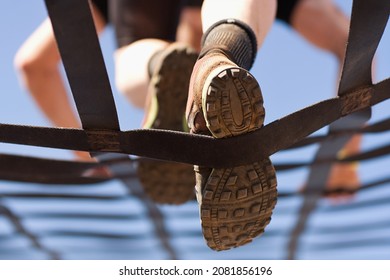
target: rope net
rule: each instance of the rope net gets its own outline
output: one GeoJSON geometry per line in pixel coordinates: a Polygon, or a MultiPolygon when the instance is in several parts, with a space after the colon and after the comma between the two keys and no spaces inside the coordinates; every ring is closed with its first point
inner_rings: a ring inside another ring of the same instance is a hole
{"type": "Polygon", "coordinates": [[[214,139],[210,137],[163,130],[141,130],[121,131],[104,63],[87,3],[79,0],[57,1],[45,0],[52,22],[67,75],[84,129],[70,129],[0,124],[0,142],[7,143],[87,151],[99,159],[96,163],[76,162],[7,154],[0,154],[0,179],[11,182],[0,189],[0,258],[9,259],[151,259],[275,259],[326,258],[338,252],[337,257],[349,256],[363,247],[367,249],[367,257],[388,258],[390,219],[384,215],[375,215],[377,208],[388,209],[390,193],[387,187],[390,182],[389,173],[367,180],[355,188],[340,187],[330,191],[323,189],[332,164],[359,162],[363,173],[365,165],[380,161],[390,154],[390,141],[346,157],[340,157],[338,153],[345,143],[355,134],[374,137],[389,133],[390,117],[370,123],[371,107],[390,98],[390,79],[372,85],[371,76],[371,63],[389,18],[390,2],[383,0],[368,1],[354,0],[348,46],[337,97],[320,102],[279,119],[252,133],[230,139],[214,139]],[[293,189],[288,186],[279,186],[278,203],[273,216],[273,221],[262,236],[250,244],[230,251],[214,252],[206,248],[199,224],[198,204],[194,199],[180,206],[158,205],[145,194],[136,172],[141,162],[163,160],[215,167],[227,167],[280,153],[294,152],[314,146],[319,147],[313,159],[287,162],[273,161],[278,177],[293,171],[305,169],[309,176],[305,186],[300,189],[293,189]],[[352,203],[334,205],[322,197],[334,194],[357,192],[360,198],[352,203]],[[220,150],[213,159],[201,156],[209,150],[215,151],[220,150]],[[329,125],[328,133],[319,134],[314,132],[329,125]],[[108,167],[110,173],[100,177],[98,171],[108,167]],[[249,143],[237,150],[237,141],[249,143]],[[344,220],[353,212],[355,219],[344,220]],[[78,63],[81,56],[84,63],[78,63]],[[27,183],[22,185],[11,181],[27,183]]]}

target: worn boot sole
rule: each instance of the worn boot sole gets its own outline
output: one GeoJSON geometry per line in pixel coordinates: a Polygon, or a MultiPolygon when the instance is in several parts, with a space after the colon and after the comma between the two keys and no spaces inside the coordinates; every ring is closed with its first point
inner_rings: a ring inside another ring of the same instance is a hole
{"type": "MultiPolygon", "coordinates": [[[[161,64],[157,66],[156,73],[152,78],[151,85],[154,89],[153,98],[154,105],[156,112],[149,112],[154,115],[150,128],[183,131],[184,118],[190,77],[193,66],[197,58],[197,54],[184,47],[174,47],[166,56],[161,64]]],[[[194,192],[195,180],[192,166],[185,164],[152,160],[140,160],[138,168],[138,174],[140,181],[149,197],[158,203],[167,204],[182,204],[195,197],[194,192]]]]}
{"type": "MultiPolygon", "coordinates": [[[[246,244],[264,232],[264,228],[269,224],[277,199],[276,180],[275,172],[270,160],[266,158],[253,163],[232,168],[218,169],[212,169],[206,183],[197,185],[197,198],[199,203],[203,234],[210,248],[216,250],[226,250],[246,244]]],[[[248,72],[243,69],[232,67],[224,70],[216,75],[212,73],[206,81],[202,96],[203,113],[208,127],[213,136],[217,138],[232,137],[250,132],[259,128],[263,125],[264,117],[263,99],[257,82],[248,72]]]]}

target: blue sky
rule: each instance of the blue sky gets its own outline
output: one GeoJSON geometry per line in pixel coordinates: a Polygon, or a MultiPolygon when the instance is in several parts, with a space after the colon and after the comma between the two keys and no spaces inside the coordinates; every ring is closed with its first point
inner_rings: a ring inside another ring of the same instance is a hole
{"type": "MultiPolygon", "coordinates": [[[[338,65],[334,57],[328,53],[313,47],[290,28],[280,22],[276,22],[257,57],[252,73],[256,76],[261,86],[265,101],[267,123],[314,103],[333,96],[336,90],[336,86],[338,65]]],[[[35,105],[28,93],[20,86],[13,64],[13,58],[18,48],[35,29],[47,15],[43,0],[25,0],[22,5],[7,0],[3,5],[3,15],[0,19],[0,33],[3,39],[3,43],[0,49],[0,80],[2,88],[0,107],[0,122],[5,123],[38,125],[46,126],[50,125],[35,105]]],[[[131,106],[112,85],[122,130],[138,128],[144,112],[131,106]]],[[[70,159],[72,155],[67,151],[42,148],[0,144],[1,152],[70,159]]],[[[379,81],[390,76],[390,31],[386,30],[377,54],[377,67],[375,80],[379,81]]],[[[111,82],[113,81],[113,53],[115,46],[112,29],[108,28],[101,37],[101,44],[111,82]]],[[[290,153],[284,153],[276,154],[273,158],[284,160],[293,159],[311,159],[316,146],[290,153]]],[[[372,121],[386,117],[388,102],[384,102],[374,108],[372,121]]],[[[389,134],[384,137],[368,137],[364,142],[368,147],[387,139],[389,134]]],[[[351,0],[337,0],[337,4],[349,15],[351,7],[351,0]]],[[[289,175],[287,180],[291,183],[290,175],[295,180],[304,180],[304,171],[301,171],[302,175],[298,178],[296,173],[289,175]]],[[[379,170],[375,167],[373,171],[379,170]]]]}
{"type": "MultiPolygon", "coordinates": [[[[313,47],[290,28],[283,24],[276,22],[257,57],[252,73],[256,76],[261,86],[265,101],[267,123],[311,104],[333,96],[336,90],[337,72],[338,66],[335,58],[328,53],[313,47]]],[[[13,58],[18,48],[47,15],[43,0],[24,0],[22,4],[10,0],[3,3],[3,14],[1,18],[0,31],[3,43],[0,49],[0,80],[2,87],[0,107],[0,123],[6,123],[36,125],[46,126],[50,125],[38,109],[29,95],[20,86],[13,64],[13,58]]],[[[142,118],[143,112],[131,106],[112,85],[122,130],[138,128],[142,118]]],[[[67,151],[4,144],[0,144],[0,152],[23,154],[70,159],[72,155],[67,151]]],[[[375,80],[378,81],[390,76],[390,31],[386,30],[377,54],[377,67],[375,80]]],[[[112,29],[108,28],[101,37],[101,44],[111,82],[113,80],[113,60],[112,55],[115,48],[112,29]]],[[[274,158],[284,160],[296,158],[310,159],[316,147],[311,147],[297,152],[276,154],[274,158]]],[[[386,117],[388,101],[373,108],[373,121],[386,117]]],[[[385,133],[385,137],[367,137],[363,143],[368,147],[387,139],[389,135],[385,133]]],[[[351,7],[351,0],[339,0],[335,2],[349,15],[351,7]]]]}
{"type": "MultiPolygon", "coordinates": [[[[276,21],[257,58],[252,72],[259,81],[264,95],[266,110],[266,124],[302,108],[327,98],[333,97],[336,90],[337,72],[338,66],[335,59],[329,54],[318,49],[314,48],[288,27],[276,21]]],[[[4,123],[49,126],[48,122],[37,108],[27,92],[22,89],[13,66],[13,58],[18,48],[47,15],[43,0],[20,0],[18,1],[4,1],[0,21],[0,35],[2,39],[0,50],[0,81],[1,85],[0,104],[0,123],[4,123]]],[[[122,130],[139,128],[143,112],[133,107],[120,95],[112,85],[122,130]]],[[[71,159],[71,153],[61,150],[4,144],[0,144],[0,153],[12,153],[52,158],[71,159]]],[[[388,27],[383,38],[377,54],[377,67],[375,80],[379,81],[390,76],[390,31],[388,27]]],[[[365,163],[360,174],[364,181],[388,174],[389,156],[382,159],[365,163]]],[[[112,56],[115,46],[112,29],[108,28],[101,38],[101,44],[109,75],[111,81],[113,81],[113,60],[112,56]]],[[[304,182],[307,170],[302,169],[292,172],[287,172],[278,177],[280,189],[291,187],[299,188],[304,182]]],[[[272,157],[274,161],[303,160],[310,160],[317,146],[312,146],[307,148],[289,152],[278,153],[272,157]]],[[[364,148],[374,147],[389,140],[390,133],[385,133],[380,136],[366,136],[363,143],[364,148]]],[[[389,117],[389,100],[374,107],[372,121],[376,121],[384,118],[389,117]]],[[[336,3],[349,15],[352,0],[337,0],[336,3]]],[[[325,132],[323,128],[320,133],[325,132]]]]}

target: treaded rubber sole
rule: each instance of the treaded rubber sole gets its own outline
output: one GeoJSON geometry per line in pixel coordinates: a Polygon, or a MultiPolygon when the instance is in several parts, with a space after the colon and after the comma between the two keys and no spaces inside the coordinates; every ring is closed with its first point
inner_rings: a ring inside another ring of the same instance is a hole
{"type": "MultiPolygon", "coordinates": [[[[179,131],[183,131],[184,116],[186,106],[190,75],[194,64],[197,58],[197,54],[183,46],[172,49],[166,56],[151,81],[151,85],[154,89],[154,97],[158,105],[158,110],[151,127],[155,129],[165,129],[179,131]]],[[[140,160],[138,168],[138,176],[143,187],[148,196],[158,203],[167,204],[181,204],[195,198],[194,190],[195,182],[193,171],[193,166],[179,163],[150,160],[140,160]]]]}
{"type": "Polygon", "coordinates": [[[179,205],[195,198],[194,188],[195,184],[194,172],[193,171],[193,166],[172,162],[165,162],[147,159],[139,163],[138,170],[138,175],[145,192],[154,202],[164,204],[174,204],[179,205]]]}
{"type": "MultiPolygon", "coordinates": [[[[273,210],[276,204],[277,195],[275,170],[270,160],[267,158],[251,164],[223,169],[213,169],[203,187],[199,189],[201,184],[197,184],[197,197],[200,204],[200,212],[203,234],[209,247],[216,251],[231,249],[248,243],[264,232],[264,228],[269,224],[273,210]]],[[[204,88],[202,95],[203,111],[208,128],[215,138],[234,137],[258,129],[263,125],[264,117],[263,99],[257,82],[248,72],[243,69],[231,67],[224,70],[205,83],[210,86],[204,88]]]]}

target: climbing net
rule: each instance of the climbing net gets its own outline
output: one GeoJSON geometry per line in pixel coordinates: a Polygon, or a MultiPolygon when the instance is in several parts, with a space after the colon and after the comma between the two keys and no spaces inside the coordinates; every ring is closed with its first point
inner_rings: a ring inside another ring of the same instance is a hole
{"type": "MultiPolygon", "coordinates": [[[[21,182],[60,185],[59,189],[80,187],[84,188],[71,193],[60,191],[19,193],[10,195],[4,194],[0,197],[0,214],[9,220],[14,227],[14,231],[6,235],[0,243],[9,244],[17,239],[29,241],[27,246],[33,247],[38,257],[56,259],[72,257],[55,249],[46,239],[55,240],[70,238],[83,238],[92,245],[108,239],[115,250],[122,252],[133,250],[135,258],[147,258],[148,250],[154,251],[156,258],[176,259],[189,257],[181,248],[180,243],[195,241],[188,250],[199,251],[197,257],[202,258],[200,230],[191,224],[178,233],[170,232],[164,221],[174,215],[177,223],[193,218],[198,214],[193,211],[196,202],[190,202],[178,211],[154,203],[144,193],[137,179],[137,164],[141,161],[150,159],[179,162],[187,164],[216,167],[231,167],[235,165],[250,163],[282,151],[318,144],[319,148],[313,161],[274,164],[278,173],[308,166],[310,173],[304,192],[279,192],[280,200],[302,199],[297,220],[288,234],[285,255],[268,258],[297,258],[300,238],[304,235],[311,215],[318,206],[319,200],[326,192],[323,187],[331,166],[336,162],[363,162],[387,155],[390,151],[390,143],[348,157],[340,158],[336,154],[354,134],[380,134],[390,130],[390,118],[365,126],[371,115],[371,107],[390,98],[390,78],[376,84],[372,83],[371,64],[389,18],[390,2],[385,0],[354,0],[348,44],[337,97],[328,99],[293,113],[273,122],[254,132],[230,139],[215,139],[211,137],[163,130],[146,129],[125,131],[120,130],[116,109],[99,44],[87,1],[74,0],[62,1],[45,0],[46,6],[50,16],[65,69],[83,128],[73,129],[0,124],[0,142],[89,152],[100,160],[95,163],[66,161],[5,154],[0,155],[0,179],[21,182]],[[113,219],[129,225],[128,233],[113,229],[110,233],[91,230],[82,232],[66,229],[30,231],[23,221],[27,217],[39,219],[94,219],[105,220],[108,226],[113,219]],[[86,201],[95,203],[95,207],[81,212],[64,211],[32,213],[20,215],[2,201],[3,197],[34,198],[38,200],[53,198],[64,199],[72,204],[86,201]],[[108,167],[111,172],[108,177],[84,176],[98,169],[108,167]],[[119,180],[126,188],[119,190],[103,190],[111,180],[119,180]],[[132,211],[118,211],[107,209],[107,205],[132,205],[132,211]],[[143,218],[150,220],[151,230],[141,229],[133,230],[143,218]],[[310,136],[324,126],[330,126],[327,134],[310,136]],[[105,212],[97,210],[104,203],[105,212]],[[247,143],[247,145],[237,145],[237,141],[247,143]],[[216,155],[209,159],[208,154],[216,155]]],[[[255,244],[249,249],[238,249],[238,254],[245,252],[243,258],[258,258],[256,246],[263,249],[273,245],[255,244]]],[[[377,187],[390,182],[390,176],[378,179],[356,188],[360,191],[377,187]]],[[[277,228],[266,233],[263,238],[277,237],[287,233],[277,228]]],[[[372,221],[373,226],[383,228],[388,225],[382,221],[372,221]]],[[[363,225],[358,224],[344,229],[349,234],[363,225]]],[[[377,238],[375,242],[385,242],[386,238],[377,238]]],[[[282,207],[278,211],[288,211],[288,206],[282,207]]],[[[330,227],[318,231],[333,231],[330,227]]],[[[389,203],[385,200],[374,203],[389,203]]]]}

